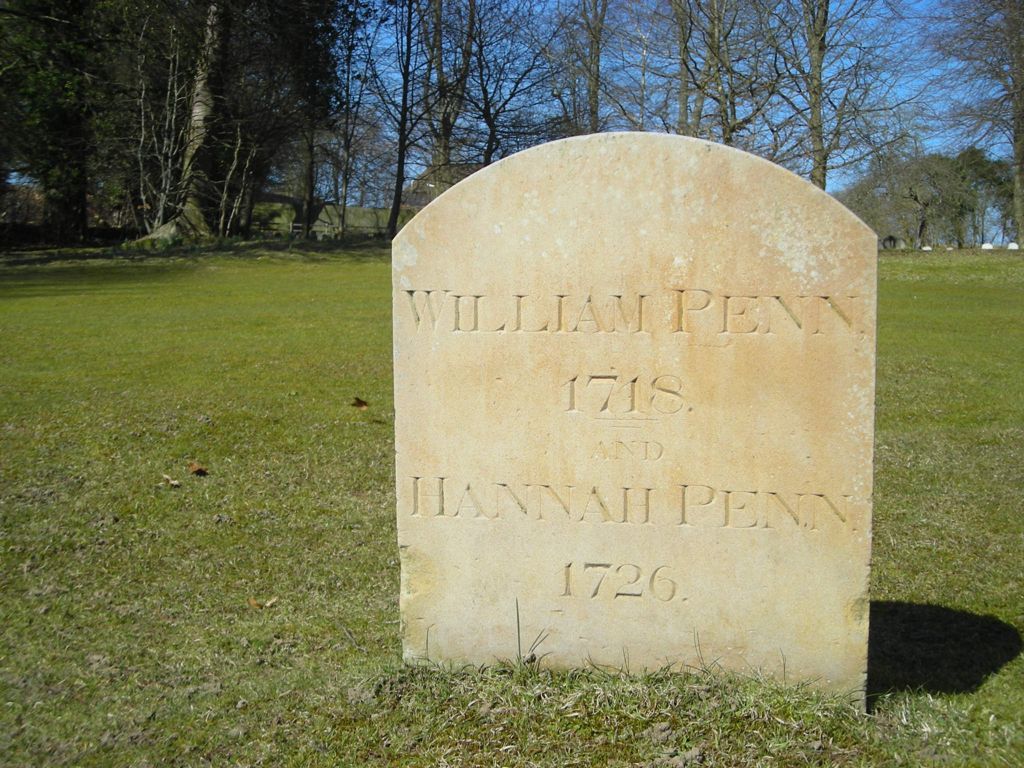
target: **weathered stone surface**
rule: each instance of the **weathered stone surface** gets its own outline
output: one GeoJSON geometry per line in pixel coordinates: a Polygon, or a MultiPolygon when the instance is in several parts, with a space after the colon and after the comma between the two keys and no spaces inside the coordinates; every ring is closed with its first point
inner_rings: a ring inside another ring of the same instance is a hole
{"type": "Polygon", "coordinates": [[[607,134],[565,140],[523,152],[469,177],[421,212],[396,238],[393,254],[398,530],[402,569],[401,606],[405,658],[483,663],[532,655],[556,667],[595,664],[632,669],[706,664],[814,682],[821,687],[862,695],[866,670],[873,440],[876,236],[847,210],[807,182],[755,156],[696,140],[649,134],[607,134]]]}

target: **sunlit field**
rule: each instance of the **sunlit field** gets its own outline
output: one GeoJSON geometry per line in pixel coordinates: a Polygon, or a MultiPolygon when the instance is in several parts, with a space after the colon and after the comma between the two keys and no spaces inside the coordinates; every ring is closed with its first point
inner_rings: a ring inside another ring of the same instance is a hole
{"type": "Polygon", "coordinates": [[[367,245],[338,251],[190,250],[127,256],[112,252],[7,255],[0,264],[0,765],[568,766],[1021,765],[1024,746],[1024,257],[1000,251],[883,254],[880,261],[876,482],[868,715],[811,690],[705,670],[624,677],[597,670],[558,674],[523,664],[484,669],[406,669],[401,662],[398,607],[399,573],[394,514],[390,269],[386,247],[367,245]]]}

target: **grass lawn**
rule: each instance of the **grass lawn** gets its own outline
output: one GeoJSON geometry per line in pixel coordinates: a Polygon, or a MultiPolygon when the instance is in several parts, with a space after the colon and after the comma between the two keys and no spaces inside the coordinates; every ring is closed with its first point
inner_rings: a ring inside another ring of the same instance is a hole
{"type": "Polygon", "coordinates": [[[594,671],[556,674],[521,665],[474,671],[407,669],[400,663],[397,550],[394,525],[389,261],[385,248],[367,247],[341,252],[186,252],[117,260],[101,252],[47,263],[0,263],[0,764],[99,766],[230,765],[339,766],[1023,765],[1024,746],[1024,257],[999,251],[881,256],[871,670],[872,713],[861,715],[840,700],[749,678],[659,674],[621,678],[594,671]],[[190,461],[208,469],[206,477],[190,474],[190,461]]]}

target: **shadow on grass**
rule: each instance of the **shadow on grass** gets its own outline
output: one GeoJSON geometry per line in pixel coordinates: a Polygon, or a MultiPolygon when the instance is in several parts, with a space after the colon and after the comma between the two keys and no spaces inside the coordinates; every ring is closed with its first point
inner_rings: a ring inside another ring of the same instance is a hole
{"type": "Polygon", "coordinates": [[[339,240],[322,241],[282,239],[254,240],[250,241],[230,240],[213,241],[206,243],[173,245],[148,248],[129,245],[103,248],[63,248],[14,250],[0,253],[0,265],[13,267],[42,266],[56,262],[83,262],[101,260],[112,260],[126,264],[148,262],[158,263],[170,261],[198,261],[209,255],[236,255],[240,256],[280,254],[312,262],[343,258],[354,261],[381,261],[390,255],[390,246],[384,239],[367,236],[352,236],[339,240]]]}
{"type": "Polygon", "coordinates": [[[1024,645],[1018,629],[998,619],[935,605],[902,602],[872,601],[870,612],[868,679],[868,699],[870,703],[881,694],[892,691],[911,690],[933,693],[967,693],[975,691],[987,678],[1019,655],[1024,645]]]}
{"type": "Polygon", "coordinates": [[[63,264],[58,268],[51,268],[44,264],[27,266],[22,269],[7,271],[0,267],[0,299],[19,298],[39,298],[102,293],[109,294],[149,290],[153,284],[171,282],[197,269],[197,264],[179,261],[149,262],[144,270],[124,262],[108,260],[102,263],[88,264],[76,260],[63,264]]]}
{"type": "Polygon", "coordinates": [[[265,241],[227,241],[197,245],[186,245],[147,250],[129,248],[61,249],[0,253],[0,298],[57,296],[101,291],[106,293],[142,290],[156,282],[173,280],[187,275],[207,264],[235,260],[242,262],[253,261],[299,263],[388,263],[390,248],[379,239],[365,237],[329,242],[275,240],[265,241]]]}

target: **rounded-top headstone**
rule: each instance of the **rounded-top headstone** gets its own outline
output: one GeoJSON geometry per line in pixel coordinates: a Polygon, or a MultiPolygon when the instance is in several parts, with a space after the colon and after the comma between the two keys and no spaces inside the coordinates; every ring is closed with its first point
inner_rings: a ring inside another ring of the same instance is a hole
{"type": "Polygon", "coordinates": [[[990,243],[984,243],[980,246],[982,250],[992,250],[994,246],[990,243]]]}
{"type": "Polygon", "coordinates": [[[1011,242],[1007,244],[1007,249],[1010,250],[1018,250],[1019,248],[1018,244],[1015,242],[1011,242]]]}
{"type": "Polygon", "coordinates": [[[678,137],[630,133],[573,138],[530,149],[484,169],[447,191],[415,217],[393,242],[393,270],[398,529],[402,574],[400,598],[405,658],[474,663],[532,657],[552,666],[604,665],[635,670],[711,663],[746,672],[756,670],[837,690],[863,693],[866,667],[871,506],[877,237],[826,193],[767,161],[723,146],[678,137]]]}

